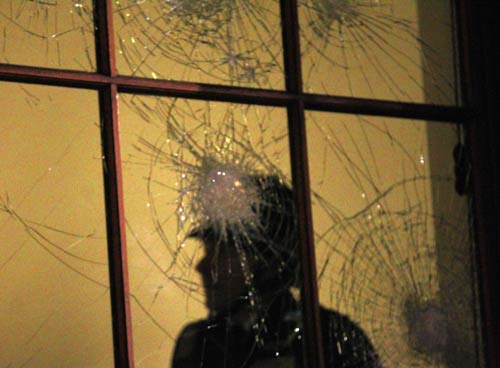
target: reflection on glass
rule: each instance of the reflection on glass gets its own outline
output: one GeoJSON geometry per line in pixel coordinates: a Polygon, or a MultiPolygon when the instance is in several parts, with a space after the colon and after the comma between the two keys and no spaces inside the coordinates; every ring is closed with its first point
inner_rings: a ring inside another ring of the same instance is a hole
{"type": "Polygon", "coordinates": [[[457,138],[456,126],[450,124],[311,112],[307,117],[309,150],[318,278],[321,302],[346,314],[359,324],[369,336],[385,367],[477,367],[474,295],[472,268],[472,246],[468,235],[467,202],[455,192],[455,182],[453,153],[457,138]]]}
{"type": "MultiPolygon", "coordinates": [[[[284,109],[149,97],[122,95],[120,111],[125,203],[127,221],[130,285],[136,366],[163,367],[175,362],[176,367],[188,364],[211,366],[240,366],[244,359],[282,361],[294,360],[292,348],[300,335],[300,316],[298,304],[288,290],[297,284],[297,258],[289,255],[297,244],[292,240],[270,245],[276,223],[282,223],[281,215],[291,212],[278,209],[292,206],[289,184],[289,167],[286,113],[284,109]],[[207,343],[204,353],[199,349],[207,343]]],[[[284,233],[294,233],[295,227],[290,224],[284,233]]]]}
{"type": "Polygon", "coordinates": [[[169,1],[154,0],[150,1],[113,1],[114,6],[118,69],[121,74],[141,76],[153,78],[266,88],[284,89],[281,35],[279,13],[279,0],[260,0],[256,1],[234,0],[177,0],[169,1]]]}
{"type": "Polygon", "coordinates": [[[113,367],[113,357],[106,235],[97,93],[86,91],[5,83],[0,86],[0,109],[10,113],[4,114],[0,122],[1,141],[0,184],[0,314],[1,367],[113,367]]]}
{"type": "Polygon", "coordinates": [[[4,63],[45,67],[91,71],[95,70],[95,52],[93,26],[93,9],[91,0],[70,0],[66,1],[48,0],[1,0],[0,6],[0,62],[4,63]]]}
{"type": "Polygon", "coordinates": [[[422,102],[434,104],[455,104],[455,84],[453,52],[453,28],[449,1],[395,0],[366,1],[362,0],[300,0],[299,13],[301,32],[301,45],[303,56],[304,89],[308,92],[412,102],[422,102]]]}

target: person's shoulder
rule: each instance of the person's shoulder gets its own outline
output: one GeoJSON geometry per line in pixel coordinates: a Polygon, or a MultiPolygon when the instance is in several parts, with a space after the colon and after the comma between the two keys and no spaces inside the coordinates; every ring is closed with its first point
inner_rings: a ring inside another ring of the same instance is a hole
{"type": "Polygon", "coordinates": [[[322,333],[326,351],[327,361],[331,361],[337,364],[332,366],[355,368],[376,368],[381,367],[379,358],[368,336],[359,325],[346,315],[334,310],[330,310],[322,307],[320,309],[320,315],[322,327],[322,333]]]}
{"type": "Polygon", "coordinates": [[[209,327],[210,323],[209,321],[205,319],[201,319],[188,324],[188,325],[184,326],[179,336],[179,340],[181,338],[185,338],[196,335],[200,334],[202,332],[206,331],[209,327]]]}
{"type": "Polygon", "coordinates": [[[174,353],[172,367],[194,367],[195,359],[198,359],[204,335],[207,330],[209,323],[207,320],[200,320],[191,323],[184,327],[177,338],[174,353]]]}
{"type": "Polygon", "coordinates": [[[328,309],[320,306],[320,317],[322,324],[323,328],[334,329],[339,332],[351,334],[355,332],[365,336],[364,332],[359,325],[346,315],[334,310],[328,309]]]}

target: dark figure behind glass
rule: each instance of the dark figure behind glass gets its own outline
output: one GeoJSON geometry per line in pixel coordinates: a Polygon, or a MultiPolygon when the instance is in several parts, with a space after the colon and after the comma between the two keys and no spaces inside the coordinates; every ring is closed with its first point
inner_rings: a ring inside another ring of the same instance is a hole
{"type": "MultiPolygon", "coordinates": [[[[187,325],[178,338],[173,359],[173,368],[229,368],[302,367],[304,358],[301,340],[302,322],[299,302],[292,296],[291,289],[298,287],[297,272],[299,266],[298,251],[297,220],[293,202],[292,191],[273,176],[261,177],[251,176],[248,180],[257,190],[259,198],[258,204],[252,207],[256,214],[256,221],[227,229],[223,235],[219,226],[211,224],[202,225],[190,234],[204,242],[205,256],[196,267],[201,276],[206,293],[206,304],[209,310],[209,318],[187,325]]],[[[370,368],[381,367],[377,354],[365,333],[347,317],[335,311],[321,308],[320,313],[326,367],[345,368],[370,368]]]]}

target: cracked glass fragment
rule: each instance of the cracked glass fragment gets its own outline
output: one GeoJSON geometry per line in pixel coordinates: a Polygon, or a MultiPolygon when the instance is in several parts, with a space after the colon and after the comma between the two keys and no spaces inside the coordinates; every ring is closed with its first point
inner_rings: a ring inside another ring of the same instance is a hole
{"type": "Polygon", "coordinates": [[[91,0],[68,0],[64,1],[50,0],[1,0],[0,5],[0,62],[2,63],[87,71],[95,71],[95,49],[93,17],[93,5],[91,0]]]}
{"type": "Polygon", "coordinates": [[[49,367],[72,366],[113,367],[113,350],[103,178],[97,91],[6,83],[0,85],[0,110],[6,113],[0,121],[1,140],[0,153],[0,333],[1,348],[0,367],[49,367]]]}
{"type": "MultiPolygon", "coordinates": [[[[384,367],[479,367],[477,322],[479,318],[475,304],[476,286],[472,263],[474,251],[468,218],[469,206],[467,199],[455,192],[453,149],[457,140],[457,127],[453,124],[328,113],[311,113],[307,115],[309,137],[318,137],[309,147],[309,154],[319,291],[321,303],[344,313],[358,323],[370,337],[384,367]],[[425,157],[426,165],[420,165],[421,157],[425,157]]],[[[343,345],[338,344],[336,351],[344,351],[343,345]]],[[[352,339],[352,335],[346,333],[343,338],[352,339]]]]}

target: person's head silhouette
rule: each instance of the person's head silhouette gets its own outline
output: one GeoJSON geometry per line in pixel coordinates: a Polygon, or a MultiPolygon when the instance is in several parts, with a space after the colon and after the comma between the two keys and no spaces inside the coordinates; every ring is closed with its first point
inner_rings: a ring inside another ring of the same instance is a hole
{"type": "Polygon", "coordinates": [[[233,221],[230,226],[211,221],[207,221],[192,231],[189,235],[204,241],[205,257],[197,264],[197,270],[201,274],[206,291],[207,305],[212,312],[226,311],[241,298],[246,298],[253,293],[261,295],[287,290],[296,284],[298,264],[297,250],[298,242],[296,216],[292,190],[276,176],[248,176],[243,184],[255,193],[254,200],[249,205],[254,215],[239,221],[233,221]]]}

